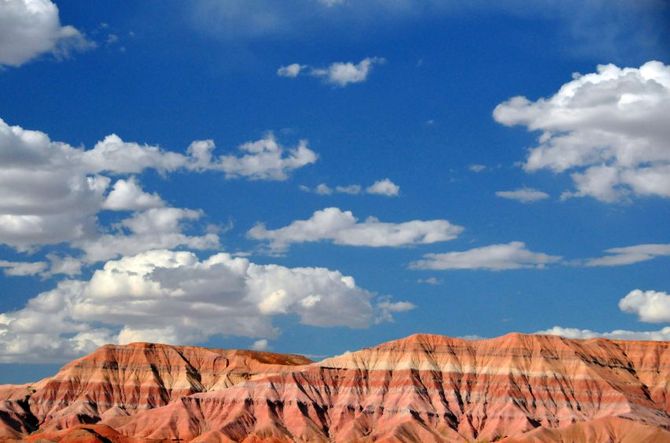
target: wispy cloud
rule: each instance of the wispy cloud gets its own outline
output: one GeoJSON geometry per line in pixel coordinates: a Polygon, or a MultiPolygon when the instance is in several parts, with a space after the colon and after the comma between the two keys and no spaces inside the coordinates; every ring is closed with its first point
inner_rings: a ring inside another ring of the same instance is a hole
{"type": "Polygon", "coordinates": [[[543,268],[547,265],[560,262],[561,257],[530,251],[523,242],[510,242],[512,243],[491,245],[458,252],[436,253],[425,254],[422,259],[411,263],[409,268],[421,270],[485,270],[498,271],[529,268],[543,268]]]}
{"type": "Polygon", "coordinates": [[[516,190],[504,191],[498,191],[495,193],[497,197],[518,201],[522,203],[530,203],[549,198],[549,194],[532,188],[521,188],[516,190]]]}
{"type": "Polygon", "coordinates": [[[352,84],[365,82],[372,71],[374,65],[384,64],[385,59],[378,57],[368,57],[357,63],[351,62],[336,62],[324,67],[316,67],[295,63],[280,67],[277,71],[277,75],[282,77],[295,78],[301,75],[305,75],[320,78],[325,82],[340,87],[344,87],[352,84]]]}
{"type": "Polygon", "coordinates": [[[276,251],[282,251],[288,248],[291,244],[324,241],[330,241],[339,245],[377,247],[398,247],[447,241],[456,238],[463,230],[462,226],[455,225],[446,220],[413,220],[399,223],[383,222],[373,217],[360,221],[349,211],[343,211],[338,208],[332,207],[314,212],[310,218],[305,220],[297,220],[284,227],[275,229],[268,229],[264,224],[260,223],[253,227],[247,234],[250,238],[268,241],[272,249],[276,251]]]}
{"type": "Polygon", "coordinates": [[[363,186],[357,184],[345,185],[339,185],[332,187],[324,183],[319,184],[313,188],[303,185],[300,186],[301,191],[312,192],[321,195],[344,194],[354,195],[365,194],[380,195],[390,197],[397,197],[400,192],[400,187],[386,177],[385,179],[375,181],[372,185],[364,188],[363,186]]]}

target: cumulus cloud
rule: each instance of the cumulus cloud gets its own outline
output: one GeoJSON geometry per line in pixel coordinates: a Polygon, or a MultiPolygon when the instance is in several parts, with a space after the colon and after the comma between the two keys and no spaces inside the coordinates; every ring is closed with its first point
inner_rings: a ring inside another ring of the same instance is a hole
{"type": "Polygon", "coordinates": [[[277,71],[277,75],[281,77],[286,77],[293,78],[297,77],[306,66],[295,63],[280,67],[277,71]]]}
{"type": "Polygon", "coordinates": [[[387,178],[377,181],[367,188],[366,189],[367,194],[374,194],[388,196],[398,196],[400,187],[387,178]]]}
{"type": "Polygon", "coordinates": [[[463,231],[463,227],[452,224],[446,220],[415,220],[399,223],[382,222],[375,218],[371,217],[361,222],[349,211],[343,211],[338,208],[332,207],[317,211],[307,220],[297,220],[284,227],[273,230],[268,230],[264,224],[258,224],[248,231],[248,237],[258,240],[265,240],[270,242],[270,247],[275,251],[282,251],[288,248],[291,244],[322,241],[331,241],[337,245],[380,247],[394,247],[433,243],[451,240],[455,238],[463,231]]]}
{"type": "Polygon", "coordinates": [[[330,65],[326,68],[318,68],[312,70],[311,75],[322,78],[328,83],[341,87],[354,83],[358,83],[365,82],[372,70],[374,64],[383,64],[385,59],[377,57],[369,58],[362,59],[359,63],[345,62],[337,62],[330,65]]]}
{"type": "Polygon", "coordinates": [[[279,331],[272,323],[273,316],[295,315],[302,324],[319,327],[341,326],[355,328],[363,328],[373,324],[380,315],[390,321],[390,314],[409,310],[409,304],[395,303],[384,297],[376,307],[373,294],[357,286],[353,278],[325,268],[291,268],[275,265],[259,265],[242,258],[220,253],[200,261],[194,253],[183,251],[155,250],[107,262],[87,280],[64,280],[54,289],[40,294],[29,301],[23,309],[0,314],[0,362],[61,361],[80,355],[108,342],[148,341],[174,343],[200,343],[215,335],[231,335],[255,338],[275,337],[279,331]]]}
{"type": "MultiPolygon", "coordinates": [[[[670,295],[661,291],[635,289],[622,298],[617,305],[622,312],[637,314],[640,321],[651,323],[665,323],[670,322],[670,295]]],[[[536,332],[538,334],[560,335],[569,338],[586,339],[602,337],[612,339],[670,341],[670,326],[653,331],[642,331],[616,330],[608,332],[598,332],[587,329],[555,326],[549,329],[536,332]]]]}
{"type": "Polygon", "coordinates": [[[389,298],[385,298],[377,304],[378,311],[378,315],[376,319],[376,323],[385,322],[392,322],[394,313],[408,312],[416,308],[416,305],[410,302],[404,301],[392,302],[389,298]]]}
{"type": "Polygon", "coordinates": [[[522,203],[530,203],[545,199],[550,196],[546,193],[535,189],[529,188],[521,188],[516,190],[506,191],[498,191],[494,194],[499,197],[518,201],[522,203]]]}
{"type": "Polygon", "coordinates": [[[632,264],[651,260],[657,257],[670,256],[670,244],[643,244],[625,247],[611,248],[606,250],[607,255],[602,257],[589,259],[585,261],[586,266],[619,266],[632,264]]]}
{"type": "Polygon", "coordinates": [[[505,244],[498,244],[457,252],[424,254],[423,259],[411,263],[410,268],[415,269],[438,270],[489,270],[496,271],[527,268],[544,268],[546,265],[559,262],[561,257],[530,251],[523,242],[516,241],[505,244]]]}
{"type": "Polygon", "coordinates": [[[637,289],[627,294],[624,298],[619,301],[619,308],[624,312],[637,314],[640,321],[653,323],[666,322],[670,322],[670,295],[664,292],[651,290],[644,291],[637,289]]]}
{"type": "Polygon", "coordinates": [[[536,334],[555,335],[573,339],[580,339],[605,338],[616,340],[639,340],[666,341],[670,340],[670,327],[665,327],[656,331],[642,331],[620,330],[615,330],[607,332],[597,332],[593,330],[555,326],[545,330],[537,331],[536,334]]]}
{"type": "Polygon", "coordinates": [[[117,179],[110,192],[111,176],[137,174],[151,168],[163,174],[178,170],[223,172],[226,178],[243,178],[251,180],[285,180],[292,171],[316,161],[316,155],[303,140],[296,148],[284,149],[271,134],[257,141],[246,143],[239,147],[240,155],[212,156],[215,146],[212,141],[196,141],[189,146],[186,155],[164,150],[158,147],[125,141],[115,135],[108,135],[91,149],[76,148],[65,143],[51,140],[46,133],[9,125],[0,119],[0,243],[25,251],[37,246],[67,242],[86,242],[99,236],[98,213],[103,210],[144,210],[161,208],[165,204],[157,194],[144,192],[135,177],[117,179]]]}
{"type": "Polygon", "coordinates": [[[111,191],[107,196],[102,207],[104,209],[119,211],[135,211],[166,206],[158,194],[144,192],[139,185],[133,176],[127,180],[121,179],[117,180],[111,191]]]}
{"type": "MultiPolygon", "coordinates": [[[[238,149],[242,152],[241,156],[228,155],[219,157],[216,161],[206,165],[205,169],[223,170],[227,178],[246,178],[252,180],[286,180],[292,171],[316,162],[318,157],[308,146],[306,140],[301,140],[295,148],[285,149],[278,143],[272,133],[261,139],[253,142],[243,143],[238,149]]],[[[190,148],[189,153],[197,152],[190,148]]]]}
{"type": "Polygon", "coordinates": [[[350,84],[365,82],[372,71],[374,65],[384,64],[385,59],[378,57],[368,57],[357,63],[351,62],[335,62],[326,67],[315,67],[295,63],[280,67],[277,71],[277,75],[284,77],[295,78],[302,74],[323,79],[327,83],[340,87],[344,87],[350,84]]]}
{"type": "Polygon", "coordinates": [[[49,276],[61,274],[72,277],[81,273],[82,261],[81,259],[69,256],[64,256],[53,253],[50,253],[46,256],[50,263],[48,271],[46,275],[49,276]]]}
{"type": "Polygon", "coordinates": [[[67,256],[61,256],[51,253],[46,255],[47,261],[28,262],[0,260],[0,268],[6,276],[39,276],[45,278],[57,275],[64,275],[71,276],[80,274],[82,264],[80,260],[67,256]]]}
{"type": "Polygon", "coordinates": [[[380,195],[390,197],[395,197],[399,195],[400,187],[387,178],[376,181],[371,185],[365,188],[358,184],[330,186],[325,183],[322,183],[312,188],[303,185],[299,188],[306,192],[312,192],[321,195],[343,194],[356,195],[363,194],[380,195]]]}
{"type": "Polygon", "coordinates": [[[267,339],[261,339],[254,341],[254,342],[251,347],[252,350],[259,351],[265,351],[269,350],[269,343],[267,339]]]}
{"type": "Polygon", "coordinates": [[[6,276],[31,276],[38,275],[46,271],[49,264],[43,261],[35,262],[21,262],[0,260],[0,268],[6,276]]]}
{"type": "Polygon", "coordinates": [[[154,208],[135,213],[115,226],[115,231],[110,233],[102,234],[92,238],[73,242],[74,246],[83,251],[85,261],[91,263],[102,261],[125,255],[133,255],[146,250],[152,249],[184,247],[197,250],[217,249],[219,245],[219,236],[215,233],[206,233],[202,235],[189,235],[184,233],[187,223],[202,218],[203,212],[188,209],[165,207],[167,208],[154,208]]]}
{"type": "Polygon", "coordinates": [[[575,187],[575,191],[565,191],[563,198],[589,196],[605,202],[618,201],[635,196],[670,197],[670,128],[667,117],[670,113],[670,67],[658,61],[650,61],[637,68],[620,68],[614,65],[598,65],[597,72],[584,75],[576,74],[552,96],[532,101],[524,97],[514,97],[498,105],[493,112],[494,119],[505,125],[522,125],[533,131],[541,131],[537,146],[530,150],[523,167],[529,172],[545,169],[558,173],[570,173],[575,187]]]}
{"type": "Polygon", "coordinates": [[[472,164],[468,166],[468,169],[472,172],[478,173],[483,172],[487,169],[487,166],[482,164],[472,164]]]}
{"type": "Polygon", "coordinates": [[[83,50],[96,46],[90,42],[74,27],[61,25],[57,6],[51,0],[3,0],[0,10],[0,65],[12,66],[17,67],[43,54],[50,53],[60,56],[67,56],[72,50],[83,50]]]}

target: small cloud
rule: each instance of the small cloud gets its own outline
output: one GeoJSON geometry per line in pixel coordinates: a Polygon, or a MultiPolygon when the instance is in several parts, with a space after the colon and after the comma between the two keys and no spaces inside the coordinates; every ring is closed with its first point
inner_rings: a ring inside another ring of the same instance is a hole
{"type": "Polygon", "coordinates": [[[360,185],[348,185],[346,186],[336,186],[335,190],[337,191],[335,192],[342,193],[352,195],[356,195],[360,194],[362,190],[360,185]]]}
{"type": "Polygon", "coordinates": [[[390,179],[386,178],[375,182],[364,190],[362,186],[357,184],[343,185],[339,185],[332,187],[324,183],[319,184],[313,188],[311,188],[305,185],[300,185],[299,189],[305,192],[309,192],[321,195],[343,194],[354,195],[366,194],[375,195],[380,195],[390,197],[394,197],[399,195],[399,186],[393,183],[390,179]]]}
{"type": "Polygon", "coordinates": [[[530,251],[523,242],[516,241],[506,244],[497,244],[463,251],[443,253],[435,253],[425,254],[422,260],[416,261],[410,264],[410,269],[431,270],[483,270],[496,271],[531,268],[541,269],[547,265],[559,262],[561,257],[530,251]]]}
{"type": "Polygon", "coordinates": [[[401,301],[393,302],[389,297],[385,297],[376,305],[378,312],[378,316],[376,320],[377,323],[384,322],[393,322],[393,313],[398,313],[410,311],[416,308],[416,305],[410,302],[406,301],[401,301]]]}
{"type": "Polygon", "coordinates": [[[387,178],[377,181],[366,189],[367,194],[371,194],[382,195],[391,197],[398,196],[400,187],[387,178]]]}
{"type": "Polygon", "coordinates": [[[252,344],[251,349],[257,351],[267,351],[269,348],[269,343],[267,339],[259,339],[261,340],[257,340],[252,344]]]}
{"type": "Polygon", "coordinates": [[[439,279],[435,277],[428,277],[430,278],[421,279],[421,278],[417,280],[417,283],[431,285],[438,285],[442,284],[442,280],[439,279]]]}
{"type": "Polygon", "coordinates": [[[372,71],[373,66],[385,63],[385,59],[378,57],[368,57],[357,63],[349,62],[335,62],[326,67],[314,67],[307,65],[302,65],[297,63],[281,66],[277,71],[277,75],[281,77],[294,78],[304,74],[313,77],[321,78],[327,83],[340,87],[344,87],[350,84],[365,82],[372,71]]]}
{"type": "Polygon", "coordinates": [[[641,244],[632,246],[616,248],[612,248],[605,250],[606,254],[602,257],[588,259],[584,262],[586,266],[592,267],[609,266],[619,266],[628,265],[651,260],[659,257],[670,256],[670,244],[641,244]]]}
{"type": "Polygon", "coordinates": [[[636,314],[640,321],[651,323],[663,323],[670,322],[670,294],[660,291],[649,290],[645,291],[637,289],[630,292],[623,298],[619,302],[619,308],[624,312],[636,314]]]}
{"type": "Polygon", "coordinates": [[[298,76],[305,67],[305,66],[295,63],[280,67],[277,71],[277,76],[283,77],[294,78],[298,76]]]}
{"type": "Polygon", "coordinates": [[[32,276],[40,274],[46,271],[48,264],[42,261],[38,262],[17,262],[0,260],[0,268],[6,276],[12,276],[16,277],[21,276],[32,276]]]}
{"type": "Polygon", "coordinates": [[[106,45],[109,46],[110,46],[118,42],[120,40],[119,39],[118,35],[111,33],[109,33],[105,41],[106,45]]]}
{"type": "Polygon", "coordinates": [[[460,338],[464,340],[468,340],[473,341],[486,339],[486,337],[479,336],[479,335],[470,334],[468,335],[459,336],[458,338],[460,338]]]}
{"type": "Polygon", "coordinates": [[[333,193],[333,190],[325,184],[321,183],[315,187],[314,192],[320,195],[329,195],[333,193]]]}
{"type": "Polygon", "coordinates": [[[318,0],[318,2],[327,7],[332,7],[344,4],[346,0],[318,0]]]}
{"type": "Polygon", "coordinates": [[[468,169],[473,172],[478,173],[485,171],[487,168],[487,166],[482,164],[472,164],[468,166],[468,169]]]}
{"type": "Polygon", "coordinates": [[[508,191],[498,191],[495,193],[497,197],[518,201],[522,203],[530,203],[549,198],[549,194],[535,189],[529,188],[521,188],[516,190],[508,191]]]}

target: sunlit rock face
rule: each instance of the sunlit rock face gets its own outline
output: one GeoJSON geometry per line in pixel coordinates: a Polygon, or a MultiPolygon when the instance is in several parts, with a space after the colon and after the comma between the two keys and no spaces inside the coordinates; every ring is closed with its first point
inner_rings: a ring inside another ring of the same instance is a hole
{"type": "Polygon", "coordinates": [[[23,428],[6,431],[5,436],[26,435],[39,427],[36,434],[56,441],[77,435],[119,441],[175,440],[190,441],[323,441],[456,442],[463,441],[558,442],[570,441],[653,442],[670,441],[670,342],[572,340],[554,336],[510,334],[499,338],[472,341],[433,335],[417,335],[313,363],[301,357],[246,351],[226,351],[144,344],[103,347],[91,355],[67,365],[58,375],[31,386],[7,387],[0,391],[6,399],[0,417],[15,417],[6,423],[23,422],[23,428]]]}
{"type": "Polygon", "coordinates": [[[140,411],[159,407],[194,393],[220,390],[262,374],[274,373],[312,362],[301,356],[239,350],[222,350],[143,343],[135,343],[123,346],[107,345],[91,354],[68,364],[54,376],[31,385],[9,386],[0,386],[0,437],[26,432],[37,428],[41,431],[65,429],[76,425],[96,423],[115,417],[125,417],[133,415],[140,411]],[[5,412],[9,417],[3,420],[5,412]]]}

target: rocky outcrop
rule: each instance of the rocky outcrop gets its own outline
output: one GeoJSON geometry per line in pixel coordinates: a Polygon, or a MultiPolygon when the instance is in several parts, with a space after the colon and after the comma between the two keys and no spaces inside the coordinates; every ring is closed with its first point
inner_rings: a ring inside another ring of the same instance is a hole
{"type": "Polygon", "coordinates": [[[69,428],[82,424],[90,424],[116,417],[128,417],[140,411],[164,406],[175,400],[195,393],[218,391],[260,375],[275,373],[312,362],[302,356],[238,350],[218,350],[195,347],[184,347],[143,343],[136,343],[124,346],[107,345],[87,356],[69,363],[54,376],[33,385],[9,386],[0,387],[0,427],[0,436],[9,437],[16,433],[23,434],[38,429],[42,432],[69,428]]]}
{"type": "Polygon", "coordinates": [[[201,441],[324,441],[454,442],[465,441],[546,442],[600,441],[615,442],[641,441],[670,441],[670,342],[611,341],[603,339],[571,340],[553,336],[511,334],[493,339],[471,341],[433,335],[417,335],[310,364],[301,357],[238,351],[213,351],[142,344],[123,347],[106,347],[65,367],[59,375],[43,383],[26,401],[43,435],[58,440],[71,431],[91,432],[80,427],[84,417],[92,417],[101,429],[119,434],[110,440],[127,439],[201,441]],[[89,374],[86,383],[78,382],[80,372],[89,374]],[[115,360],[122,371],[109,366],[115,360]]]}

